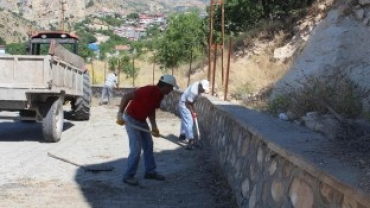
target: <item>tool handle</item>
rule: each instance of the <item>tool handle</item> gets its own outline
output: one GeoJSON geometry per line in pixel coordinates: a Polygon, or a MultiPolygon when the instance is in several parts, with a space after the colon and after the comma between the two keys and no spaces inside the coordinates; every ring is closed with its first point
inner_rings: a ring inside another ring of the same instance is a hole
{"type": "MultiPolygon", "coordinates": [[[[147,132],[147,133],[151,133],[153,132],[149,130],[139,126],[137,126],[128,122],[124,123],[128,126],[129,126],[140,131],[147,132]]],[[[159,137],[165,138],[165,136],[161,134],[159,134],[159,137]]]]}
{"type": "Polygon", "coordinates": [[[72,164],[79,167],[84,167],[82,165],[78,164],[64,158],[59,157],[54,155],[49,152],[46,154],[51,157],[62,161],[68,163],[72,164]]]}

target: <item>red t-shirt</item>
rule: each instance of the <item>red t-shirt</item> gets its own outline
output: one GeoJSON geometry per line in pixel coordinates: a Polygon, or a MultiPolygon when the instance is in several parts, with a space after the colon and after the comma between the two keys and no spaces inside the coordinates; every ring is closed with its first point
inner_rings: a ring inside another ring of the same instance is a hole
{"type": "Polygon", "coordinates": [[[161,100],[165,96],[160,93],[159,87],[155,86],[144,86],[134,91],[134,97],[127,108],[127,113],[132,117],[137,120],[141,121],[145,121],[149,114],[155,110],[155,109],[160,107],[161,100]]]}

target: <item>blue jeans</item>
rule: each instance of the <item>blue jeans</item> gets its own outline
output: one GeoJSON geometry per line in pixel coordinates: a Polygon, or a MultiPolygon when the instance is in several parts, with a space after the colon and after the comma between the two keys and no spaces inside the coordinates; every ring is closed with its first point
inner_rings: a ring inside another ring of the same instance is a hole
{"type": "Polygon", "coordinates": [[[112,86],[104,85],[102,91],[101,99],[100,100],[100,104],[102,104],[106,102],[108,102],[109,105],[113,100],[115,98],[113,97],[114,95],[114,86],[110,87],[112,86]]]}
{"type": "Polygon", "coordinates": [[[127,168],[123,178],[134,177],[138,168],[141,153],[141,149],[143,149],[144,162],[145,166],[145,170],[146,174],[156,174],[156,164],[154,159],[153,150],[153,141],[151,133],[141,131],[134,128],[129,125],[130,124],[144,128],[149,130],[149,126],[145,120],[144,122],[136,120],[128,115],[124,115],[124,120],[129,124],[125,125],[129,140],[129,144],[130,152],[128,158],[127,168]]]}

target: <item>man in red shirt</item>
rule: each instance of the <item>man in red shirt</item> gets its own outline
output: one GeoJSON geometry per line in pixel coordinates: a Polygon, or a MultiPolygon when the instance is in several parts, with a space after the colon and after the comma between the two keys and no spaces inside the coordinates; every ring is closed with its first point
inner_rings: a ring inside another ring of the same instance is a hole
{"type": "Polygon", "coordinates": [[[144,178],[149,179],[164,181],[165,177],[156,172],[156,165],[153,154],[153,142],[152,135],[147,132],[138,130],[135,126],[150,130],[145,118],[149,118],[153,136],[159,136],[159,131],[156,122],[155,109],[160,107],[160,103],[164,96],[170,93],[174,88],[178,88],[175,77],[171,75],[163,75],[155,86],[146,86],[136,89],[132,92],[126,94],[122,97],[117,117],[117,123],[123,125],[126,121],[126,130],[128,135],[130,152],[128,158],[128,163],[126,171],[123,178],[123,182],[133,186],[135,186],[139,184],[135,177],[139,162],[141,153],[141,149],[143,149],[144,155],[145,173],[144,178]]]}

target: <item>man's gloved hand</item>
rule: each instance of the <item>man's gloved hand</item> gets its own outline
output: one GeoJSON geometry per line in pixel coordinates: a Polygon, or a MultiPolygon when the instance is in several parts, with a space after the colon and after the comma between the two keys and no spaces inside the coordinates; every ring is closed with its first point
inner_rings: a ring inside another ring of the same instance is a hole
{"type": "Polygon", "coordinates": [[[197,115],[194,111],[192,114],[192,118],[195,118],[193,119],[197,118],[197,115]]]}
{"type": "Polygon", "coordinates": [[[119,113],[121,112],[117,113],[116,123],[119,125],[121,125],[121,126],[125,124],[125,122],[122,117],[123,115],[123,113],[119,113]]]}
{"type": "Polygon", "coordinates": [[[152,135],[155,137],[160,137],[160,133],[158,128],[152,128],[152,135]]]}

